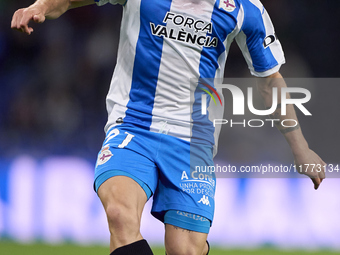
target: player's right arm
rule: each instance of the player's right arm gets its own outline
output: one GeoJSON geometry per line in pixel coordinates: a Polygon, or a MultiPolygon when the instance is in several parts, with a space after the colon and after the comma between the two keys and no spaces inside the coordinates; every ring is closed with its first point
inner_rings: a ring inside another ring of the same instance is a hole
{"type": "MultiPolygon", "coordinates": [[[[244,12],[244,16],[240,33],[236,36],[236,40],[248,64],[250,70],[253,75],[259,77],[258,81],[258,88],[267,108],[272,106],[273,88],[277,88],[278,92],[282,88],[287,86],[279,71],[280,67],[285,61],[283,51],[280,43],[277,37],[272,23],[268,13],[259,0],[254,0],[250,1],[242,1],[244,12]]],[[[308,144],[303,135],[299,125],[290,128],[286,128],[281,124],[276,127],[283,133],[290,146],[294,157],[295,164],[299,173],[304,174],[310,177],[314,184],[314,188],[317,189],[322,181],[325,177],[324,169],[326,165],[324,161],[313,151],[309,148],[308,144]],[[309,167],[310,165],[315,167],[309,167]]],[[[277,119],[278,123],[282,123],[283,119],[295,120],[290,123],[293,125],[298,122],[293,105],[288,105],[286,116],[281,115],[281,110],[278,106],[277,109],[273,114],[273,119],[277,119]]],[[[280,102],[280,96],[278,96],[278,105],[280,102]]]]}
{"type": "Polygon", "coordinates": [[[25,33],[29,35],[33,32],[33,28],[28,25],[31,20],[37,23],[41,23],[45,21],[45,19],[55,19],[59,17],[69,9],[75,8],[95,3],[94,0],[38,0],[33,4],[26,8],[19,9],[14,13],[11,24],[11,28],[25,33]]]}

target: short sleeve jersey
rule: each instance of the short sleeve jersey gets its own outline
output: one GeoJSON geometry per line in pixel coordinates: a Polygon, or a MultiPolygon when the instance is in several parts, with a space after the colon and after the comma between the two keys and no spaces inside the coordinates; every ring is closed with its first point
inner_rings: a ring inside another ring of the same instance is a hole
{"type": "Polygon", "coordinates": [[[130,123],[136,126],[147,129],[153,132],[162,132],[186,140],[214,146],[216,151],[219,130],[214,128],[209,114],[199,117],[200,121],[195,123],[195,116],[194,101],[202,91],[192,87],[190,83],[191,79],[210,78],[223,78],[226,60],[231,43],[235,40],[242,52],[252,75],[260,77],[265,77],[277,72],[285,61],[281,45],[275,34],[274,28],[266,10],[259,0],[108,0],[96,0],[98,5],[103,5],[107,3],[123,5],[123,16],[121,26],[118,58],[107,99],[108,120],[106,130],[120,123],[121,118],[124,123],[130,123]]]}

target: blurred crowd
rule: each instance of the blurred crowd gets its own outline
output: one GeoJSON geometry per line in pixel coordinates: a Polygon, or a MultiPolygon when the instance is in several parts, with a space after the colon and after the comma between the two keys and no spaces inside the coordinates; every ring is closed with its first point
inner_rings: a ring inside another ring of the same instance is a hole
{"type": "MultiPolygon", "coordinates": [[[[16,0],[14,1],[0,1],[0,157],[12,157],[22,153],[29,153],[37,157],[53,154],[71,154],[95,159],[104,137],[103,127],[106,121],[105,97],[108,90],[116,58],[121,15],[121,7],[109,5],[103,7],[89,6],[69,11],[57,20],[49,20],[40,25],[33,24],[34,33],[30,36],[10,30],[11,17],[16,9],[27,6],[31,1],[16,0]]],[[[286,77],[338,77],[339,48],[337,44],[340,34],[336,32],[339,26],[340,2],[336,1],[286,0],[262,0],[271,16],[286,54],[287,63],[282,69],[282,74],[286,77]]],[[[249,71],[235,43],[231,50],[225,73],[226,77],[249,77],[249,71]]]]}
{"type": "Polygon", "coordinates": [[[10,30],[10,24],[11,16],[17,7],[28,5],[27,1],[11,1],[5,3],[1,2],[0,53],[0,82],[1,86],[0,95],[0,150],[2,155],[13,155],[26,152],[38,156],[43,156],[47,154],[73,154],[81,156],[96,155],[104,136],[103,129],[107,116],[105,105],[105,100],[116,59],[116,51],[118,43],[119,22],[121,14],[119,6],[104,8],[98,8],[94,6],[73,10],[55,21],[49,21],[41,25],[32,24],[35,30],[33,34],[29,36],[10,30]]]}

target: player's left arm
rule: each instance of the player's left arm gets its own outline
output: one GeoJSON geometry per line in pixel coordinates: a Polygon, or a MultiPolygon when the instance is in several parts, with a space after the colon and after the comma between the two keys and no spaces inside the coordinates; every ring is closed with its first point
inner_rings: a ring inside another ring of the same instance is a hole
{"type": "MultiPolygon", "coordinates": [[[[286,139],[290,146],[295,160],[295,166],[303,166],[302,170],[298,167],[297,170],[301,170],[300,173],[304,174],[311,178],[314,184],[314,188],[317,189],[325,177],[324,167],[326,164],[315,152],[310,149],[306,140],[304,137],[299,124],[294,127],[285,127],[281,125],[281,121],[284,119],[296,120],[291,123],[286,122],[287,126],[294,126],[298,121],[293,105],[287,105],[287,111],[285,116],[281,116],[281,88],[287,86],[283,78],[279,72],[277,72],[265,78],[258,78],[257,86],[266,107],[270,108],[272,105],[272,99],[273,97],[272,92],[274,87],[278,87],[278,106],[275,112],[271,116],[272,119],[279,119],[280,121],[275,122],[276,126],[286,139]],[[320,169],[310,167],[306,164],[315,164],[316,166],[320,166],[320,169]]],[[[286,98],[290,98],[288,94],[286,98]]]]}
{"type": "Polygon", "coordinates": [[[13,15],[11,24],[11,28],[18,31],[23,32],[29,35],[33,32],[33,28],[29,26],[30,21],[33,21],[37,23],[43,23],[47,17],[47,19],[55,19],[59,17],[63,14],[68,10],[74,8],[81,7],[87,5],[93,4],[96,2],[93,0],[36,0],[36,2],[29,6],[25,8],[18,9],[13,15]]]}

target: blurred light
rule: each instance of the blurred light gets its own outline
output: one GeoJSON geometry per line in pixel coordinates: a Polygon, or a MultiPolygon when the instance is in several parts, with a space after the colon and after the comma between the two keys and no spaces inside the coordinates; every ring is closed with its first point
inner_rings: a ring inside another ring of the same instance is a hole
{"type": "MultiPolygon", "coordinates": [[[[340,189],[337,179],[326,179],[318,191],[314,191],[312,182],[306,178],[290,179],[277,178],[229,179],[217,179],[216,210],[214,222],[209,237],[210,243],[231,247],[254,247],[266,244],[274,245],[284,248],[297,248],[310,249],[323,247],[340,249],[338,238],[340,234],[340,222],[337,218],[340,210],[340,200],[338,196],[340,189]]],[[[8,200],[0,193],[0,236],[7,236],[17,241],[26,242],[39,239],[46,242],[53,243],[68,241],[84,244],[92,244],[97,243],[108,244],[109,238],[105,214],[99,199],[92,188],[93,178],[93,166],[84,159],[73,157],[48,157],[41,161],[28,156],[21,156],[11,162],[8,175],[0,174],[0,183],[7,183],[8,191],[8,200]]],[[[164,236],[164,226],[150,215],[152,198],[145,207],[141,228],[143,236],[153,244],[162,244],[164,236]]]]}

